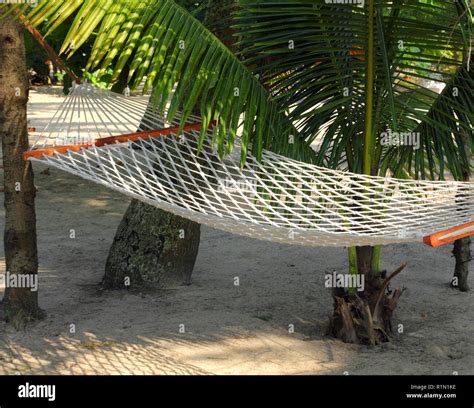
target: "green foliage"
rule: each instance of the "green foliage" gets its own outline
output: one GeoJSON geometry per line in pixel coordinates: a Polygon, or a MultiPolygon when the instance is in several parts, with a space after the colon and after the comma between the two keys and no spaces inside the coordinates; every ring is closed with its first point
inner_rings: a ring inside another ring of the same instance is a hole
{"type": "Polygon", "coordinates": [[[471,47],[472,31],[472,14],[467,1],[393,1],[379,0],[375,2],[375,60],[373,66],[375,73],[374,89],[367,89],[367,80],[368,8],[347,4],[327,4],[323,1],[245,1],[245,5],[236,17],[236,27],[240,30],[242,56],[253,71],[258,72],[281,105],[287,107],[291,120],[300,124],[300,130],[304,137],[320,142],[318,162],[333,167],[344,165],[354,172],[363,172],[364,134],[366,130],[365,105],[367,92],[374,92],[372,133],[376,136],[375,161],[377,170],[384,175],[388,168],[398,175],[417,157],[415,176],[426,176],[423,165],[432,166],[431,176],[437,171],[441,177],[445,168],[440,164],[446,162],[451,172],[457,175],[467,164],[460,153],[459,129],[469,132],[472,142],[472,122],[460,119],[472,116],[472,83],[465,81],[458,85],[464,98],[451,101],[462,116],[454,116],[445,103],[441,115],[433,115],[433,109],[440,109],[439,100],[444,98],[426,86],[426,81],[433,80],[433,74],[440,74],[439,84],[448,84],[453,81],[471,47]],[[421,131],[422,148],[415,152],[414,146],[400,147],[381,146],[382,134],[389,129],[401,133],[421,131]],[[427,132],[429,122],[431,128],[444,129],[445,133],[427,132]],[[420,160],[421,154],[433,160],[420,160]],[[288,47],[294,41],[294,48],[288,47]]]}
{"type": "Polygon", "coordinates": [[[114,71],[110,68],[108,68],[105,73],[101,73],[101,71],[97,70],[91,73],[83,69],[83,78],[88,82],[98,88],[103,89],[109,89],[112,87],[111,83],[111,79],[114,71]]]}
{"type": "Polygon", "coordinates": [[[368,142],[364,135],[373,135],[374,143],[370,147],[374,171],[384,175],[389,169],[398,176],[442,177],[447,169],[456,177],[468,166],[461,142],[467,133],[469,142],[473,144],[472,119],[472,77],[468,63],[473,33],[472,10],[467,0],[370,0],[375,10],[373,35],[369,36],[369,8],[353,4],[326,4],[325,0],[240,0],[240,9],[233,18],[239,41],[239,54],[234,54],[200,23],[206,3],[165,0],[42,0],[27,16],[34,25],[46,24],[50,34],[70,20],[70,25],[61,50],[70,59],[89,41],[94,40],[86,71],[95,73],[95,80],[103,81],[113,68],[112,83],[126,74],[130,86],[135,88],[146,78],[145,91],[153,88],[153,100],[161,109],[171,100],[170,116],[183,109],[183,125],[196,105],[201,109],[204,127],[213,119],[218,122],[213,140],[222,156],[232,150],[239,127],[242,132],[243,161],[249,148],[260,158],[263,147],[307,161],[314,160],[309,144],[318,143],[316,162],[331,167],[344,167],[356,172],[363,172],[364,148],[368,142]],[[413,146],[385,146],[382,135],[389,130],[395,132],[420,132],[422,140],[420,150],[413,146]],[[375,44],[373,63],[368,70],[367,46],[371,41],[375,44]],[[426,84],[432,80],[447,88],[440,94],[426,84]],[[367,87],[367,72],[374,72],[374,86],[367,87]],[[371,109],[365,107],[368,93],[374,97],[371,109]],[[461,96],[448,96],[454,85],[461,96]],[[290,143],[290,134],[296,134],[295,144],[290,143]],[[365,112],[373,112],[368,122],[365,112]]]}
{"type": "Polygon", "coordinates": [[[66,75],[66,74],[61,72],[57,72],[54,74],[58,81],[63,82],[66,75]]]}
{"type": "Polygon", "coordinates": [[[93,36],[94,41],[86,72],[99,70],[98,81],[112,65],[114,72],[112,82],[117,80],[128,67],[128,81],[131,88],[136,89],[146,77],[144,93],[153,87],[153,102],[163,110],[170,101],[169,118],[173,117],[179,109],[183,112],[181,125],[185,124],[195,106],[200,104],[203,126],[200,142],[204,140],[205,130],[210,122],[215,120],[214,142],[221,155],[232,152],[238,129],[241,126],[243,144],[242,157],[243,163],[250,148],[255,156],[260,157],[263,147],[311,162],[313,151],[297,132],[260,82],[246,66],[189,12],[172,0],[129,1],[123,0],[78,0],[72,1],[59,0],[55,1],[43,1],[26,16],[34,26],[47,21],[49,35],[68,18],[75,15],[61,50],[68,57],[73,56],[93,36]]]}

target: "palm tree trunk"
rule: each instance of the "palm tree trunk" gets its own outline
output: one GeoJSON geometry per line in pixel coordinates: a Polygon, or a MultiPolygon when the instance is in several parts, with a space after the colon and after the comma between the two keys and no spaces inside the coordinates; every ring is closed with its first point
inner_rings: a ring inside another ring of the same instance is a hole
{"type": "MultiPolygon", "coordinates": [[[[333,289],[334,308],[328,329],[328,334],[348,343],[375,345],[388,341],[392,332],[392,315],[404,290],[398,289],[392,291],[388,288],[391,281],[407,266],[403,265],[387,277],[386,271],[378,271],[377,248],[367,246],[365,247],[356,247],[355,252],[357,273],[363,284],[363,290],[357,291],[350,287],[333,289]]],[[[351,274],[354,275],[354,262],[351,262],[351,274]]]]}
{"type": "MultiPolygon", "coordinates": [[[[472,260],[471,245],[471,237],[467,237],[456,241],[455,240],[453,252],[456,262],[454,276],[452,282],[452,286],[463,292],[466,292],[470,290],[468,282],[469,268],[470,261],[472,260]]],[[[464,146],[469,163],[472,159],[472,155],[468,135],[464,132],[464,146]]],[[[463,176],[463,181],[470,181],[470,169],[467,169],[463,176]]]]}
{"type": "Polygon", "coordinates": [[[0,64],[2,72],[0,78],[0,134],[2,141],[4,172],[4,188],[5,222],[4,241],[7,277],[5,293],[2,303],[4,315],[7,321],[11,321],[18,327],[43,315],[38,304],[38,293],[33,283],[37,281],[38,262],[36,236],[35,195],[34,177],[31,163],[22,159],[22,153],[28,150],[27,116],[28,86],[23,33],[23,26],[10,16],[0,20],[0,64]]]}
{"type": "MultiPolygon", "coordinates": [[[[349,253],[350,275],[356,277],[363,283],[357,292],[353,287],[338,288],[333,290],[334,308],[328,330],[329,334],[346,342],[375,345],[389,340],[392,329],[392,314],[403,291],[399,289],[389,293],[388,286],[390,281],[404,269],[404,264],[387,278],[385,272],[381,272],[379,264],[380,248],[368,246],[362,247],[350,248],[349,253]]],[[[363,173],[367,175],[373,175],[377,174],[376,164],[374,160],[376,147],[375,142],[373,120],[374,115],[373,100],[375,89],[375,52],[374,48],[375,38],[375,0],[369,0],[367,5],[368,9],[368,41],[366,55],[367,70],[366,76],[365,126],[363,160],[363,173]]]]}
{"type": "MultiPolygon", "coordinates": [[[[133,200],[119,226],[108,256],[103,283],[106,288],[115,289],[127,287],[138,287],[171,288],[182,285],[190,284],[200,242],[200,224],[187,220],[141,202],[133,200]]],[[[229,28],[216,23],[224,21],[232,10],[231,3],[235,4],[237,0],[208,0],[206,7],[206,15],[205,20],[214,34],[220,38],[224,36],[229,47],[233,38],[229,36],[229,28]]]]}
{"type": "Polygon", "coordinates": [[[469,291],[470,289],[468,282],[469,268],[470,261],[472,260],[471,245],[471,237],[467,237],[456,241],[455,240],[453,252],[456,262],[454,276],[452,283],[452,286],[459,289],[460,291],[465,292],[469,291]]]}

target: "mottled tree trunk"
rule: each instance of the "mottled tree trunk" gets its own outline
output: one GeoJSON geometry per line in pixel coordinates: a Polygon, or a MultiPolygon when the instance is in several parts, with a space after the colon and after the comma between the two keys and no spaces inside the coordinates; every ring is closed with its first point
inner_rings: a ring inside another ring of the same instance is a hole
{"type": "MultiPolygon", "coordinates": [[[[136,289],[155,288],[173,288],[191,283],[191,277],[197,256],[200,240],[200,225],[135,199],[133,199],[120,224],[109,252],[102,284],[106,289],[115,289],[132,288],[136,289]]],[[[149,128],[143,122],[139,127],[138,132],[149,128]]],[[[152,109],[151,104],[147,109],[152,109]]],[[[156,173],[161,170],[156,168],[156,173]]]]}
{"type": "MultiPolygon", "coordinates": [[[[192,273],[198,253],[200,238],[200,225],[134,199],[121,222],[111,247],[106,265],[103,283],[106,288],[123,288],[128,284],[132,287],[147,287],[170,288],[190,283],[192,273]]],[[[229,25],[222,25],[233,9],[230,4],[235,4],[235,0],[208,0],[206,7],[206,15],[205,22],[209,24],[210,29],[220,38],[225,37],[226,44],[230,46],[234,40],[230,36],[229,25]]]]}
{"type": "MultiPolygon", "coordinates": [[[[10,275],[22,275],[30,279],[23,282],[32,284],[37,277],[38,265],[36,238],[36,220],[34,203],[36,191],[31,163],[22,159],[22,153],[28,150],[27,114],[28,86],[23,31],[22,25],[10,17],[0,19],[0,135],[2,143],[4,171],[5,225],[4,238],[6,270],[10,275]]],[[[38,305],[38,293],[31,287],[16,287],[7,281],[5,293],[2,303],[5,319],[14,323],[18,327],[43,315],[38,305]]]]}
{"type": "Polygon", "coordinates": [[[200,237],[200,225],[143,203],[137,200],[133,200],[121,222],[107,261],[106,273],[103,282],[106,288],[169,288],[190,283],[193,269],[198,252],[200,237]]]}

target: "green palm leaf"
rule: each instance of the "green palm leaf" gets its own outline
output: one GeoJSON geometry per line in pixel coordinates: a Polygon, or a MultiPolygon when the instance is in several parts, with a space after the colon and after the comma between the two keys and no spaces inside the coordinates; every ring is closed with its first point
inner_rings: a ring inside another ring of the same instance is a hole
{"type": "MultiPolygon", "coordinates": [[[[305,138],[319,142],[318,161],[332,167],[347,166],[353,171],[362,173],[365,125],[366,86],[368,30],[369,21],[368,8],[349,4],[326,4],[324,0],[302,1],[247,1],[235,20],[241,36],[240,47],[244,59],[251,69],[260,74],[278,102],[288,108],[290,119],[299,125],[299,129],[305,138]]],[[[472,114],[472,84],[464,81],[457,85],[463,97],[453,102],[453,109],[449,110],[439,102],[444,97],[426,86],[427,80],[443,85],[452,83],[470,50],[472,35],[472,15],[468,2],[396,0],[375,0],[375,60],[373,66],[375,73],[373,115],[377,169],[382,173],[387,169],[405,169],[415,156],[419,162],[421,155],[430,156],[439,163],[449,162],[449,170],[458,172],[465,162],[459,154],[456,138],[447,135],[456,126],[472,132],[472,123],[462,120],[472,114]],[[413,148],[393,148],[381,146],[382,135],[388,128],[396,132],[417,132],[428,125],[432,129],[444,129],[445,134],[436,136],[424,131],[422,149],[415,153],[413,148]]]]}
{"type": "Polygon", "coordinates": [[[91,57],[87,65],[88,70],[100,69],[103,74],[111,66],[114,70],[113,81],[117,80],[129,64],[128,84],[135,89],[145,80],[145,92],[153,87],[153,100],[163,112],[169,102],[171,108],[167,111],[170,120],[179,109],[183,111],[181,126],[185,124],[195,106],[202,105],[202,122],[207,124],[214,120],[218,123],[215,134],[215,143],[222,155],[232,150],[238,129],[242,128],[242,161],[244,161],[249,148],[260,159],[263,147],[301,160],[312,161],[313,151],[307,142],[299,136],[296,130],[266,89],[247,67],[221,42],[185,9],[172,0],[77,0],[73,2],[64,0],[40,0],[39,5],[28,14],[27,18],[36,25],[47,20],[51,31],[63,22],[67,16],[76,15],[61,51],[68,56],[74,54],[88,39],[95,37],[91,57]]]}

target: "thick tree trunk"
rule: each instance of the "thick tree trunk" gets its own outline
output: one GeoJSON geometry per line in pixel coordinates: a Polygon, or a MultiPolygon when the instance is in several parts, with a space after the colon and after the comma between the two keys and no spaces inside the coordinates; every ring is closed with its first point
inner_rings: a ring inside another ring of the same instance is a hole
{"type": "Polygon", "coordinates": [[[22,153],[28,150],[27,116],[28,86],[23,33],[22,25],[10,17],[0,20],[0,134],[2,144],[4,171],[5,220],[4,243],[7,275],[5,279],[6,285],[5,294],[2,303],[5,318],[13,323],[18,327],[31,320],[41,317],[43,314],[38,305],[37,278],[38,262],[36,240],[36,220],[34,203],[36,191],[31,163],[22,160],[22,153]]]}
{"type": "MultiPolygon", "coordinates": [[[[110,289],[137,288],[173,288],[191,283],[191,277],[197,256],[200,240],[200,225],[155,207],[134,199],[128,208],[119,226],[112,244],[106,264],[104,277],[102,282],[105,288],[110,289]]],[[[144,124],[144,129],[149,128],[144,124]]]]}
{"type": "MultiPolygon", "coordinates": [[[[121,289],[125,288],[142,289],[156,289],[173,288],[191,283],[191,277],[197,256],[200,240],[200,225],[135,199],[133,199],[119,226],[109,252],[102,284],[106,289],[121,289]]],[[[141,123],[137,131],[151,130],[146,123],[141,123]]],[[[147,111],[154,108],[149,104],[147,111]]]]}
{"type": "MultiPolygon", "coordinates": [[[[110,250],[106,265],[103,283],[106,288],[123,288],[126,282],[131,287],[147,287],[170,288],[185,284],[189,284],[197,256],[200,238],[200,225],[133,199],[119,227],[110,250]]],[[[206,21],[210,24],[210,28],[219,38],[226,37],[226,44],[230,46],[234,40],[230,35],[229,26],[223,27],[220,23],[233,9],[229,3],[235,4],[235,0],[208,0],[206,7],[206,21]]]]}
{"type": "Polygon", "coordinates": [[[200,225],[143,203],[137,200],[133,200],[120,224],[106,264],[106,272],[103,283],[106,288],[171,288],[190,283],[191,277],[198,251],[200,239],[200,225]]]}
{"type": "Polygon", "coordinates": [[[405,264],[387,277],[385,271],[379,271],[375,270],[377,262],[374,263],[375,247],[356,247],[357,269],[359,277],[363,283],[363,291],[355,291],[349,287],[343,288],[339,287],[333,290],[334,308],[328,329],[329,334],[348,343],[353,343],[374,345],[389,341],[392,330],[392,316],[403,290],[399,289],[392,291],[388,288],[390,281],[404,269],[405,264]]]}

